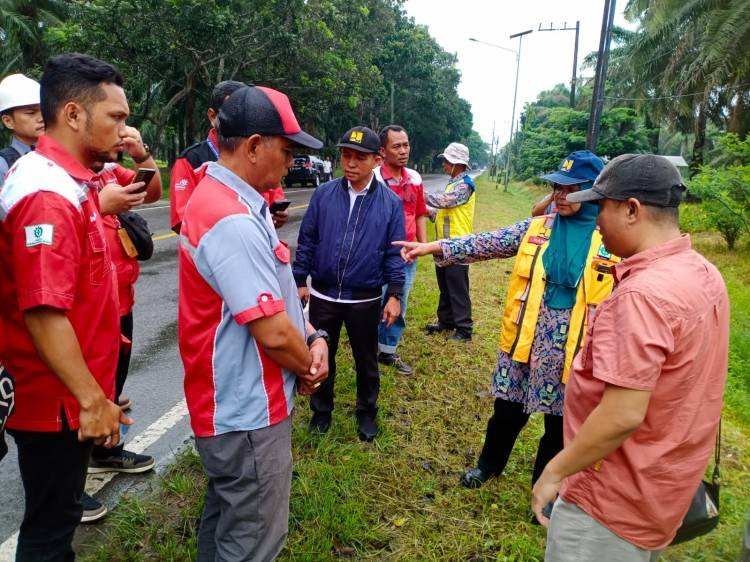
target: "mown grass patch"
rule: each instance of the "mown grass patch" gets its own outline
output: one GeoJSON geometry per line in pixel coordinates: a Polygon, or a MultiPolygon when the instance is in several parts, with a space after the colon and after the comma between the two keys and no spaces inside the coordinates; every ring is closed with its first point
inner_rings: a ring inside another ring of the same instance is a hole
{"type": "MultiPolygon", "coordinates": [[[[399,352],[417,371],[413,377],[396,376],[392,370],[383,369],[379,419],[382,433],[373,444],[360,443],[356,437],[354,374],[349,348],[344,337],[339,353],[335,409],[331,431],[323,437],[310,435],[306,428],[310,415],[307,399],[297,400],[293,439],[295,466],[291,502],[290,535],[281,560],[464,560],[532,561],[544,558],[545,530],[530,523],[529,497],[531,471],[542,419],[534,415],[519,439],[504,476],[494,479],[478,490],[466,490],[457,484],[462,471],[476,462],[493,402],[486,394],[498,342],[501,313],[512,260],[495,260],[470,267],[475,335],[469,344],[448,341],[444,336],[425,336],[421,326],[434,318],[438,295],[432,260],[421,259],[409,306],[407,331],[399,352]]],[[[740,526],[750,498],[748,436],[750,395],[747,378],[750,298],[748,249],[743,246],[734,253],[723,251],[718,238],[701,234],[695,236],[696,246],[723,270],[732,298],[732,364],[728,388],[723,461],[722,523],[716,533],[666,552],[663,558],[674,561],[733,560],[740,546],[740,526]]],[[[88,560],[193,560],[204,480],[196,454],[187,451],[165,476],[161,492],[154,498],[125,500],[112,514],[106,528],[107,538],[88,560]]],[[[479,178],[476,231],[486,230],[522,219],[545,190],[515,184],[507,194],[484,178],[479,178]]]]}

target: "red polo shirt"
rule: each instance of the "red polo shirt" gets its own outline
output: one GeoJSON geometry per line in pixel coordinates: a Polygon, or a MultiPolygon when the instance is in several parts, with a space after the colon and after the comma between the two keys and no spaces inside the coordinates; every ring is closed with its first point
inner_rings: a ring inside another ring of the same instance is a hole
{"type": "Polygon", "coordinates": [[[401,169],[401,178],[396,178],[392,175],[387,166],[383,165],[376,169],[377,176],[402,200],[404,210],[406,238],[409,241],[416,241],[417,228],[416,223],[417,217],[429,215],[425,202],[423,184],[420,174],[414,170],[405,167],[401,169]]]}
{"type": "Polygon", "coordinates": [[[108,397],[112,398],[119,345],[119,324],[115,276],[106,242],[99,208],[95,176],[53,139],[42,135],[34,151],[19,159],[10,171],[0,194],[0,331],[4,336],[0,350],[0,360],[16,379],[16,412],[6,425],[10,428],[34,431],[60,431],[64,414],[71,430],[79,427],[79,407],[77,401],[60,380],[43,362],[33,344],[23,319],[23,312],[42,306],[64,311],[73,328],[88,368],[108,397]]]}
{"type": "MultiPolygon", "coordinates": [[[[132,309],[134,305],[134,287],[139,275],[139,266],[137,258],[128,256],[121,242],[118,232],[121,225],[116,215],[104,215],[103,220],[105,237],[110,251],[112,261],[116,271],[119,306],[119,313],[121,317],[127,315],[132,309]]],[[[98,174],[101,188],[111,183],[121,186],[126,186],[131,184],[137,172],[114,163],[105,165],[104,169],[98,174]]]]}

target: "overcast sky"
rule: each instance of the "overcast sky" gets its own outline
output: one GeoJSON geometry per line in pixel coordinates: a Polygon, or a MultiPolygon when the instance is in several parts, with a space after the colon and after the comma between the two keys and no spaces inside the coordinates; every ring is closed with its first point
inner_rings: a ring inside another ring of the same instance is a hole
{"type": "MultiPolygon", "coordinates": [[[[515,55],[510,52],[470,41],[470,37],[515,50],[518,46],[518,39],[509,40],[508,35],[534,28],[534,33],[523,37],[516,114],[517,121],[525,103],[535,100],[538,93],[562,82],[569,86],[572,72],[575,31],[538,32],[539,24],[543,27],[574,27],[576,20],[580,20],[579,57],[579,69],[585,55],[598,49],[604,0],[519,0],[511,1],[489,0],[406,0],[406,12],[418,23],[428,26],[430,33],[446,51],[457,54],[462,78],[458,93],[471,104],[474,118],[474,129],[490,144],[494,120],[501,147],[509,138],[516,65],[515,55]]],[[[619,0],[614,24],[631,28],[621,14],[627,1],[619,0]]],[[[592,67],[583,72],[583,76],[594,76],[592,67]]]]}

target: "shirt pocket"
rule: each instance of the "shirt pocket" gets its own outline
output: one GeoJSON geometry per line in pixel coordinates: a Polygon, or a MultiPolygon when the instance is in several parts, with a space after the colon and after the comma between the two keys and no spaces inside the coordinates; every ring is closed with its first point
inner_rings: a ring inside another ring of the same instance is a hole
{"type": "Polygon", "coordinates": [[[107,250],[106,243],[102,234],[96,227],[96,223],[91,223],[87,238],[88,248],[90,255],[90,262],[89,266],[90,274],[90,282],[94,285],[102,285],[111,273],[111,264],[107,250]]]}

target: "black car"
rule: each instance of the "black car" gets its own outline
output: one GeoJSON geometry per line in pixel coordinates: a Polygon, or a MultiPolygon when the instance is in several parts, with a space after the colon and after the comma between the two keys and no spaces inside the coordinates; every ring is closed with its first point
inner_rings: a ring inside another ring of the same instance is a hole
{"type": "Polygon", "coordinates": [[[296,183],[317,187],[324,176],[324,162],[314,155],[296,155],[293,160],[293,164],[289,169],[284,181],[286,188],[290,187],[296,183]]]}

